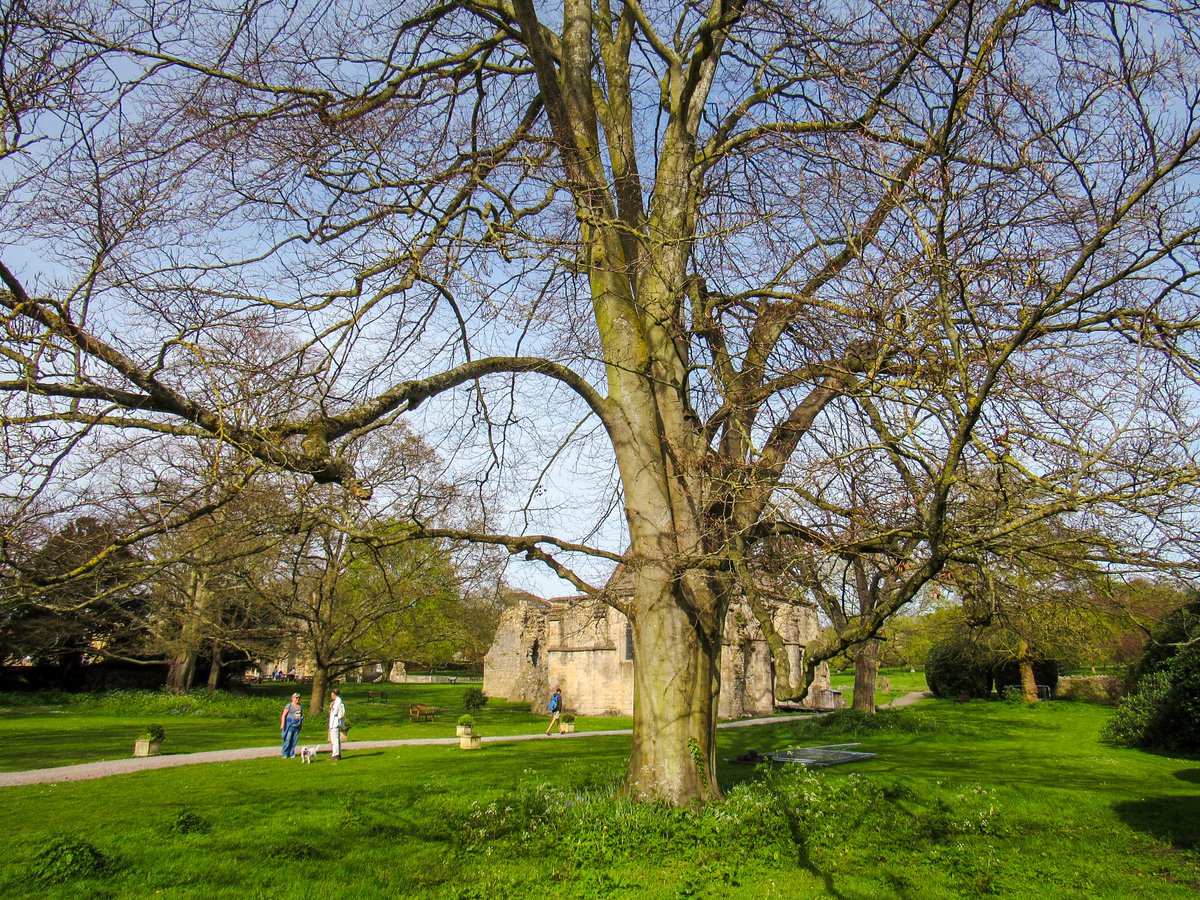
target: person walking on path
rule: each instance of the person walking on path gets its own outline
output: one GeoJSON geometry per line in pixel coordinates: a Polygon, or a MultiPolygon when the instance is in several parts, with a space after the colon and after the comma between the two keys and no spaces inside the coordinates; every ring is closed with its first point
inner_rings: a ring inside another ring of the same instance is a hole
{"type": "Polygon", "coordinates": [[[548,736],[556,722],[559,723],[559,733],[562,734],[562,725],[560,720],[562,709],[562,705],[561,688],[556,688],[549,702],[549,710],[552,715],[551,720],[545,733],[548,736]]]}
{"type": "Polygon", "coordinates": [[[282,709],[280,724],[282,743],[281,757],[286,759],[294,757],[296,747],[303,719],[303,713],[299,693],[293,693],[290,702],[282,709]]]}
{"type": "Polygon", "coordinates": [[[346,712],[344,703],[340,696],[339,690],[335,688],[331,692],[331,699],[329,707],[329,737],[331,745],[331,758],[336,760],[341,758],[341,734],[345,727],[346,712]]]}

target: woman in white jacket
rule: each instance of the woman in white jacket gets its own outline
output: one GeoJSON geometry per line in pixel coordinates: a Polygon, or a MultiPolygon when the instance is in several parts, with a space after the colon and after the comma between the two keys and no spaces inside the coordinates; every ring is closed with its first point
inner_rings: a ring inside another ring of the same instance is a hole
{"type": "Polygon", "coordinates": [[[329,706],[329,737],[331,745],[331,758],[336,760],[341,758],[341,734],[345,726],[346,713],[344,704],[337,689],[332,689],[331,694],[331,700],[329,706]]]}

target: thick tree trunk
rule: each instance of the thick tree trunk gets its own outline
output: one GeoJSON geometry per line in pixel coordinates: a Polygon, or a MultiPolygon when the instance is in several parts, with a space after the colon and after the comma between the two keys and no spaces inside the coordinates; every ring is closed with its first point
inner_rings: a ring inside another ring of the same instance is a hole
{"type": "Polygon", "coordinates": [[[214,639],[212,642],[212,662],[207,683],[207,690],[214,691],[219,687],[222,669],[222,646],[219,640],[214,639]]]}
{"type": "Polygon", "coordinates": [[[173,692],[180,693],[190,691],[194,684],[196,661],[196,652],[192,649],[186,649],[178,652],[170,661],[167,679],[167,689],[173,692]]]}
{"type": "Polygon", "coordinates": [[[194,687],[198,652],[203,640],[202,632],[204,615],[211,598],[204,576],[193,570],[185,581],[186,599],[176,653],[170,664],[167,682],[168,689],[177,692],[188,692],[194,687]]]}
{"type": "Polygon", "coordinates": [[[660,800],[680,806],[721,797],[715,776],[715,736],[720,673],[720,632],[702,626],[677,603],[666,603],[642,620],[633,619],[635,676],[632,747],[625,782],[625,791],[638,799],[660,800]]]}
{"type": "Polygon", "coordinates": [[[319,661],[315,664],[312,686],[306,718],[306,723],[316,723],[316,727],[323,731],[327,718],[325,708],[325,703],[328,680],[328,665],[322,665],[319,661]]]}
{"type": "Polygon", "coordinates": [[[1020,646],[1020,656],[1018,663],[1022,690],[1025,702],[1030,703],[1038,702],[1037,686],[1033,666],[1033,661],[1029,653],[1028,645],[1023,641],[1020,646]]]}
{"type": "Polygon", "coordinates": [[[855,678],[852,707],[854,710],[875,713],[875,695],[878,677],[880,649],[880,640],[870,639],[859,645],[855,652],[855,678]]]}

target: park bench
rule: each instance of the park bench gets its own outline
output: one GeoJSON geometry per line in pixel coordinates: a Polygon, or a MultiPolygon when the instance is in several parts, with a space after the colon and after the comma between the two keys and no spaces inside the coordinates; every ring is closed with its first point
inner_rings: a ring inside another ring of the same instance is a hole
{"type": "Polygon", "coordinates": [[[379,701],[377,702],[387,703],[387,693],[381,690],[367,690],[367,701],[372,702],[379,701]]]}
{"type": "Polygon", "coordinates": [[[418,703],[409,705],[409,713],[411,721],[415,722],[426,721],[433,721],[436,713],[436,707],[429,706],[418,703]]]}

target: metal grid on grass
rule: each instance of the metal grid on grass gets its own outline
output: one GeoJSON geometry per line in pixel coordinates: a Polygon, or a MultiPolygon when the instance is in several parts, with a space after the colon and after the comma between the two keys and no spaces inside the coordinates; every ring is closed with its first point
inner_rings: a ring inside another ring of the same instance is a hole
{"type": "Polygon", "coordinates": [[[859,746],[858,742],[843,744],[815,746],[791,749],[770,754],[768,758],[775,762],[800,763],[810,767],[820,767],[861,761],[876,758],[877,754],[847,749],[859,746]]]}

